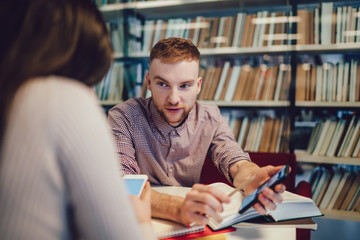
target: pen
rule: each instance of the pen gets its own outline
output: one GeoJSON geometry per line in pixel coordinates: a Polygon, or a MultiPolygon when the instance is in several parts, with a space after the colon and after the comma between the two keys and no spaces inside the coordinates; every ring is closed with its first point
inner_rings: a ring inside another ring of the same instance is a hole
{"type": "Polygon", "coordinates": [[[235,193],[238,191],[244,192],[244,188],[251,182],[254,180],[256,175],[254,175],[249,179],[242,185],[237,187],[230,193],[229,194],[228,196],[230,197],[235,193]]]}
{"type": "MultiPolygon", "coordinates": [[[[254,180],[256,175],[254,175],[249,179],[242,185],[236,188],[230,193],[227,195],[230,197],[235,193],[238,191],[240,191],[244,192],[244,190],[243,190],[248,184],[254,180]]],[[[196,224],[196,222],[192,222],[187,226],[192,227],[194,227],[196,224]]]]}

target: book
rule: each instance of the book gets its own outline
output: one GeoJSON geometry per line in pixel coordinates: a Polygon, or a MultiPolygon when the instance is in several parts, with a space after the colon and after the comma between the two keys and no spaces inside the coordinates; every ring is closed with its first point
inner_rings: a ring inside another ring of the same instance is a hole
{"type": "MultiPolygon", "coordinates": [[[[292,193],[285,191],[283,195],[284,199],[282,203],[278,204],[275,211],[268,211],[266,217],[274,222],[278,222],[288,220],[322,216],[322,214],[311,199],[292,193]]],[[[263,217],[253,208],[248,209],[244,214],[238,214],[241,207],[243,198],[239,191],[237,192],[231,196],[231,203],[223,205],[224,211],[221,213],[217,213],[214,217],[210,218],[210,221],[208,225],[211,229],[215,231],[226,228],[235,224],[256,218],[263,217]]],[[[151,188],[162,193],[184,197],[192,189],[189,187],[165,186],[163,187],[153,187],[151,188]]],[[[225,183],[218,182],[210,184],[210,186],[215,187],[226,193],[231,193],[234,189],[234,188],[225,183]]],[[[188,227],[184,226],[182,227],[186,228],[188,227]]]]}
{"type": "Polygon", "coordinates": [[[248,64],[241,66],[240,72],[237,83],[235,92],[234,93],[232,101],[244,100],[244,89],[246,89],[248,76],[250,75],[251,68],[248,64]]]}
{"type": "Polygon", "coordinates": [[[322,2],[321,5],[321,22],[320,20],[321,27],[320,38],[321,44],[331,44],[332,22],[332,16],[333,2],[322,2]]]}
{"type": "Polygon", "coordinates": [[[339,149],[337,153],[338,158],[339,157],[343,156],[344,149],[345,149],[347,145],[349,140],[351,137],[351,133],[354,127],[355,122],[357,117],[353,116],[348,126],[344,136],[342,140],[342,142],[339,149]]]}
{"type": "Polygon", "coordinates": [[[344,156],[346,157],[350,157],[354,149],[356,142],[359,138],[360,128],[360,120],[357,120],[357,121],[356,125],[355,125],[351,135],[349,136],[349,140],[345,149],[343,150],[345,151],[343,155],[344,156]]]}
{"type": "Polygon", "coordinates": [[[207,100],[214,100],[215,94],[218,87],[221,75],[223,68],[223,67],[220,63],[219,65],[215,67],[215,72],[212,79],[210,80],[211,82],[211,86],[208,87],[210,87],[208,93],[209,94],[205,96],[206,101],[207,100]],[[215,89],[214,86],[217,86],[215,89]]]}
{"type": "Polygon", "coordinates": [[[330,199],[329,203],[326,208],[327,209],[329,210],[333,209],[334,206],[336,202],[338,197],[344,186],[346,181],[350,175],[350,171],[343,169],[343,173],[335,190],[331,199],[330,199]]]}
{"type": "Polygon", "coordinates": [[[226,77],[225,82],[222,89],[219,100],[223,101],[224,99],[225,101],[225,97],[229,87],[232,74],[233,68],[233,66],[230,66],[226,77]]]}
{"type": "Polygon", "coordinates": [[[203,225],[196,225],[192,227],[188,227],[179,223],[174,222],[172,221],[161,219],[152,218],[151,222],[156,236],[159,240],[164,238],[180,236],[197,232],[200,232],[205,230],[205,226],[203,225]]]}
{"type": "Polygon", "coordinates": [[[261,141],[259,149],[259,152],[268,152],[269,146],[270,144],[271,132],[273,128],[273,126],[274,120],[268,117],[267,117],[265,121],[264,130],[264,132],[261,141]]]}
{"type": "Polygon", "coordinates": [[[334,205],[333,209],[335,209],[339,210],[350,189],[351,186],[356,177],[354,172],[350,172],[350,173],[345,182],[338,196],[334,205]]]}
{"type": "Polygon", "coordinates": [[[326,156],[334,156],[337,149],[340,143],[341,137],[343,134],[346,123],[346,119],[340,119],[337,124],[335,131],[330,143],[329,147],[327,151],[326,156]]]}
{"type": "Polygon", "coordinates": [[[215,88],[215,92],[213,100],[218,101],[220,100],[220,97],[224,87],[227,77],[230,66],[230,61],[225,61],[225,62],[222,68],[219,80],[217,84],[214,86],[218,86],[215,88]]]}
{"type": "Polygon", "coordinates": [[[297,41],[297,44],[302,45],[309,44],[308,40],[307,42],[309,32],[308,25],[308,10],[304,9],[299,9],[297,12],[298,16],[300,19],[300,20],[297,24],[297,29],[299,37],[297,41]]]}
{"type": "Polygon", "coordinates": [[[233,98],[235,93],[236,87],[239,77],[241,69],[241,66],[238,64],[237,64],[233,66],[233,70],[232,70],[228,86],[226,93],[224,97],[224,100],[227,101],[231,101],[233,98]]]}
{"type": "Polygon", "coordinates": [[[318,207],[320,204],[325,193],[332,178],[334,173],[333,172],[331,168],[323,167],[321,169],[322,173],[317,185],[317,186],[313,195],[313,199],[318,207]]]}
{"type": "Polygon", "coordinates": [[[205,76],[202,81],[202,85],[201,90],[198,97],[200,101],[201,100],[205,100],[208,95],[209,90],[211,87],[212,79],[216,69],[215,70],[215,66],[211,65],[207,67],[206,71],[205,76]]]}
{"type": "Polygon", "coordinates": [[[287,220],[276,222],[270,222],[268,221],[264,218],[254,218],[256,219],[249,220],[245,222],[238,223],[232,226],[238,229],[257,228],[282,228],[287,227],[300,229],[304,229],[317,230],[317,223],[312,220],[312,218],[305,218],[299,219],[287,220]]]}
{"type": "Polygon", "coordinates": [[[360,197],[360,184],[358,184],[358,185],[347,207],[346,206],[346,211],[353,211],[356,205],[356,204],[360,197]]]}
{"type": "Polygon", "coordinates": [[[347,210],[348,206],[350,205],[350,203],[356,192],[359,187],[360,183],[360,174],[357,174],[357,175],[353,181],[339,209],[342,210],[347,210]]]}
{"type": "Polygon", "coordinates": [[[343,172],[342,168],[335,168],[334,170],[334,174],[323,197],[323,198],[319,206],[322,209],[326,209],[329,203],[333,196],[336,189],[343,174],[343,172]]]}
{"type": "Polygon", "coordinates": [[[143,27],[143,39],[142,52],[148,53],[150,50],[152,46],[153,35],[155,31],[155,29],[154,31],[156,25],[155,20],[146,20],[143,27]]]}
{"type": "MultiPolygon", "coordinates": [[[[284,199],[282,203],[278,204],[275,210],[267,212],[266,218],[274,222],[278,222],[286,220],[297,219],[309,217],[322,216],[322,214],[313,201],[309,198],[304,197],[287,191],[285,191],[283,195],[284,199]]],[[[239,215],[239,210],[241,206],[242,198],[241,194],[239,193],[231,196],[231,200],[232,200],[230,204],[224,204],[224,211],[221,213],[217,213],[217,215],[210,219],[209,225],[211,229],[216,230],[225,228],[229,226],[255,218],[262,217],[254,208],[251,208],[244,213],[239,215]]],[[[226,184],[222,183],[214,183],[210,185],[221,189],[223,192],[228,193],[232,192],[234,188],[226,184]]]]}
{"type": "Polygon", "coordinates": [[[296,74],[296,93],[295,97],[296,101],[305,101],[306,99],[306,74],[307,64],[304,64],[300,65],[300,63],[297,67],[296,74]]]}
{"type": "Polygon", "coordinates": [[[243,148],[245,144],[246,140],[250,127],[249,117],[247,116],[245,116],[242,121],[241,127],[239,131],[237,143],[243,148]]]}
{"type": "Polygon", "coordinates": [[[204,240],[225,240],[227,239],[227,235],[226,237],[225,233],[236,231],[236,228],[232,227],[231,227],[217,231],[215,231],[211,230],[206,224],[204,231],[196,232],[192,233],[188,233],[185,235],[174,236],[172,237],[161,238],[161,240],[185,240],[189,239],[204,240]]]}
{"type": "Polygon", "coordinates": [[[244,27],[245,17],[246,14],[244,13],[237,13],[237,15],[233,18],[237,19],[233,21],[235,21],[234,32],[231,46],[234,47],[238,47],[239,45],[242,33],[244,27]]]}
{"type": "Polygon", "coordinates": [[[273,127],[271,133],[269,149],[269,152],[274,153],[276,152],[276,141],[278,137],[280,125],[280,120],[281,119],[277,118],[275,119],[274,120],[273,127]]]}
{"type": "Polygon", "coordinates": [[[334,120],[330,120],[330,123],[327,131],[326,134],[325,138],[321,147],[320,148],[319,155],[324,156],[329,148],[331,140],[332,140],[334,133],[336,129],[337,123],[338,122],[334,120]]]}

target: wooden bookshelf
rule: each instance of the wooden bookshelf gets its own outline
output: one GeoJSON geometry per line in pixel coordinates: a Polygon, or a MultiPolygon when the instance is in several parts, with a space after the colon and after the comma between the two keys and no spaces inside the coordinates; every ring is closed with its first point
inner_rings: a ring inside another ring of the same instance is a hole
{"type": "Polygon", "coordinates": [[[354,165],[360,165],[360,158],[339,157],[316,156],[309,154],[304,150],[295,150],[295,153],[297,162],[310,163],[329,164],[335,164],[354,165]]]}
{"type": "Polygon", "coordinates": [[[296,101],[295,104],[295,106],[300,107],[307,107],[326,108],[360,108],[360,102],[340,102],[330,101],[332,102],[324,101],[296,101]]]}
{"type": "Polygon", "coordinates": [[[320,209],[320,210],[324,215],[327,218],[339,220],[354,221],[360,222],[360,213],[358,212],[351,211],[335,210],[320,209]]]}
{"type": "Polygon", "coordinates": [[[202,100],[204,101],[199,101],[199,102],[207,104],[214,104],[219,106],[220,107],[288,107],[290,106],[290,102],[288,101],[210,101],[202,100]]]}
{"type": "Polygon", "coordinates": [[[340,43],[338,44],[330,44],[324,45],[320,44],[306,45],[295,45],[293,49],[292,50],[302,54],[312,54],[316,51],[316,54],[325,53],[340,53],[342,54],[356,51],[356,52],[360,51],[360,43],[340,43]]]}
{"type": "Polygon", "coordinates": [[[278,55],[283,54],[288,54],[293,48],[293,46],[285,45],[277,45],[269,47],[267,46],[254,48],[254,47],[232,47],[210,48],[202,49],[200,48],[199,50],[202,56],[224,56],[222,55],[231,56],[235,55],[238,56],[259,55],[259,51],[260,52],[264,54],[276,54],[278,55]]]}
{"type": "Polygon", "coordinates": [[[133,2],[112,4],[100,6],[99,8],[106,20],[115,18],[121,16],[122,13],[127,10],[135,10],[136,12],[149,18],[166,17],[170,17],[180,13],[184,13],[187,15],[195,15],[201,13],[211,12],[218,11],[223,11],[237,9],[243,9],[261,6],[271,7],[273,6],[286,5],[287,1],[285,0],[277,0],[273,1],[261,0],[242,1],[236,0],[195,0],[197,1],[189,0],[167,0],[163,1],[149,1],[133,2]]]}

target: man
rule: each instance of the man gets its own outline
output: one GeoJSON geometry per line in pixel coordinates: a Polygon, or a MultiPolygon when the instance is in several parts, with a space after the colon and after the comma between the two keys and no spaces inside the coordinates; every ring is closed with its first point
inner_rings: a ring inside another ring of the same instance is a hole
{"type": "MultiPolygon", "coordinates": [[[[230,199],[226,194],[214,188],[197,183],[200,179],[200,172],[207,155],[213,161],[223,175],[235,186],[241,186],[255,174],[255,179],[245,187],[245,196],[250,193],[279,169],[271,166],[260,168],[250,161],[249,155],[243,151],[234,139],[232,131],[221,115],[217,106],[200,104],[196,100],[201,88],[202,79],[199,75],[199,60],[200,54],[197,48],[188,40],[180,38],[170,38],[159,41],[152,49],[150,55],[149,72],[146,76],[147,89],[152,92],[152,97],[146,99],[142,98],[131,99],[112,108],[109,112],[109,121],[115,138],[118,158],[124,174],[148,174],[150,183],[161,185],[193,186],[191,191],[184,199],[152,191],[152,216],[169,219],[187,225],[193,222],[206,225],[209,221],[208,217],[213,216],[218,211],[222,211],[222,203],[229,203],[230,199]]],[[[285,186],[281,184],[275,187],[276,192],[268,188],[259,197],[260,202],[253,206],[263,215],[266,208],[273,210],[282,199],[281,193],[285,190],[285,186]]]]}

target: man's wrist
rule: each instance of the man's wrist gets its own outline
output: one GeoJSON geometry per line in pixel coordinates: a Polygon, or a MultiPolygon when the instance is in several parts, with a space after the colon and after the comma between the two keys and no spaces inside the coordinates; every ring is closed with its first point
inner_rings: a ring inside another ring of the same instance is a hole
{"type": "Polygon", "coordinates": [[[160,218],[165,219],[171,220],[176,222],[183,223],[182,221],[181,212],[181,207],[184,201],[184,198],[177,196],[170,195],[161,193],[158,192],[153,190],[152,192],[151,207],[152,213],[152,217],[160,218]]]}

